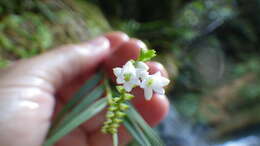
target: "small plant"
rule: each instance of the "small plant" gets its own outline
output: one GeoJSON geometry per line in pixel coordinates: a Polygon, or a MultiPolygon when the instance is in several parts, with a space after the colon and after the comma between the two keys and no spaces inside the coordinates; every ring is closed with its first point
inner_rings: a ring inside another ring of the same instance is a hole
{"type": "Polygon", "coordinates": [[[51,146],[62,137],[64,136],[84,122],[97,114],[107,106],[106,120],[101,129],[103,133],[110,134],[113,136],[113,140],[114,146],[118,146],[118,129],[122,123],[140,146],[162,146],[164,145],[157,134],[147,124],[138,113],[129,101],[135,97],[130,93],[133,88],[139,87],[144,90],[144,96],[146,100],[151,100],[154,91],[159,94],[165,94],[164,86],[168,85],[170,81],[158,72],[150,75],[148,72],[149,68],[144,62],[149,61],[156,55],[154,50],[141,49],[141,53],[137,60],[130,60],[122,67],[117,67],[113,69],[114,74],[116,78],[117,87],[110,84],[106,78],[104,79],[102,74],[100,73],[91,78],[77,93],[63,109],[58,115],[51,128],[51,129],[43,146],[51,146]],[[98,99],[105,92],[106,94],[105,98],[98,99]],[[105,81],[101,84],[99,84],[103,80],[105,81]]]}

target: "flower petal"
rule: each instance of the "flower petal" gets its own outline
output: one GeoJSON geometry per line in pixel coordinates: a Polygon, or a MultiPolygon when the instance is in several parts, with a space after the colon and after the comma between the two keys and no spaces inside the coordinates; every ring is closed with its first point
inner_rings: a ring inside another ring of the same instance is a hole
{"type": "Polygon", "coordinates": [[[122,68],[117,67],[113,69],[113,73],[114,73],[116,77],[120,76],[121,72],[122,72],[122,68]]]}
{"type": "Polygon", "coordinates": [[[162,77],[161,76],[160,81],[161,86],[165,86],[169,84],[170,82],[170,80],[164,77],[162,77]]]}
{"type": "Polygon", "coordinates": [[[138,78],[134,78],[136,79],[132,79],[131,82],[130,80],[131,84],[136,85],[140,85],[141,83],[139,79],[138,78]]]}
{"type": "Polygon", "coordinates": [[[128,82],[125,82],[123,86],[127,92],[130,92],[132,90],[133,86],[134,85],[128,82]]]}
{"type": "Polygon", "coordinates": [[[123,84],[125,82],[123,78],[119,77],[116,79],[116,82],[119,84],[123,84]]]}
{"type": "Polygon", "coordinates": [[[155,92],[162,95],[166,93],[165,92],[164,88],[160,87],[156,87],[158,88],[153,88],[155,92]]]}
{"type": "Polygon", "coordinates": [[[135,68],[132,62],[130,61],[128,61],[123,67],[123,72],[126,73],[134,73],[135,75],[135,68]]]}
{"type": "Polygon", "coordinates": [[[142,79],[142,80],[148,76],[150,74],[148,72],[143,70],[137,69],[136,70],[137,77],[142,79]]]}
{"type": "Polygon", "coordinates": [[[149,69],[148,65],[147,65],[143,62],[137,62],[137,66],[136,64],[137,69],[140,69],[146,71],[149,69]]]}
{"type": "Polygon", "coordinates": [[[140,86],[142,88],[146,88],[147,80],[149,78],[145,78],[141,81],[140,86]]]}
{"type": "Polygon", "coordinates": [[[150,100],[152,98],[153,92],[152,88],[144,88],[144,95],[146,100],[150,100]]]}
{"type": "Polygon", "coordinates": [[[157,72],[154,74],[152,74],[156,77],[160,77],[158,78],[162,77],[160,72],[159,71],[157,72]]]}

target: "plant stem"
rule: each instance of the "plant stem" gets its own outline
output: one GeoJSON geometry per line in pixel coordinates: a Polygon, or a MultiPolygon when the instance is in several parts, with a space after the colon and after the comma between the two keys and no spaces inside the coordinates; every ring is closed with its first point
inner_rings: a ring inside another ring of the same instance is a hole
{"type": "Polygon", "coordinates": [[[115,133],[113,135],[113,146],[118,146],[118,135],[119,134],[115,133]]]}

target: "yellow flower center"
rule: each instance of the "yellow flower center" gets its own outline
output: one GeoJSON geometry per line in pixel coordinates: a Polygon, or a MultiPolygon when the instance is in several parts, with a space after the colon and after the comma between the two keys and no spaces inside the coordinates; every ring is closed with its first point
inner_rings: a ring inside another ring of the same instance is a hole
{"type": "Polygon", "coordinates": [[[153,84],[154,80],[152,79],[150,79],[148,80],[146,85],[149,86],[151,86],[153,84]]]}
{"type": "Polygon", "coordinates": [[[131,78],[131,74],[127,73],[129,74],[124,74],[124,80],[128,82],[128,80],[129,82],[131,78]]]}

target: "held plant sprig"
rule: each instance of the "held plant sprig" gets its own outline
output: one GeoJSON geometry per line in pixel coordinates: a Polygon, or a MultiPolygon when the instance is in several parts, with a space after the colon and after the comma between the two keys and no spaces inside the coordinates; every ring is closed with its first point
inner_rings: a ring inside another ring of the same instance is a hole
{"type": "Polygon", "coordinates": [[[115,137],[117,137],[118,128],[123,121],[126,115],[125,111],[130,107],[125,103],[135,97],[129,92],[134,88],[139,86],[144,89],[144,95],[146,100],[150,100],[152,97],[153,91],[159,94],[165,94],[164,86],[168,85],[170,81],[166,78],[161,76],[160,72],[151,75],[150,76],[148,72],[149,68],[144,62],[149,61],[157,55],[154,50],[142,49],[140,55],[137,60],[129,60],[122,68],[118,67],[113,69],[114,74],[116,77],[116,82],[121,86],[115,86],[120,96],[114,97],[109,97],[107,101],[108,101],[108,110],[106,116],[106,120],[102,129],[103,133],[111,134],[115,137]]]}
{"type": "Polygon", "coordinates": [[[106,107],[109,107],[106,115],[106,119],[101,130],[105,133],[113,135],[113,140],[114,146],[118,146],[118,129],[122,123],[128,131],[140,146],[165,146],[158,136],[142,118],[129,101],[135,97],[130,93],[134,87],[141,87],[144,91],[145,100],[151,100],[153,92],[160,94],[165,94],[163,87],[169,84],[169,80],[161,76],[160,72],[151,75],[148,73],[149,67],[144,63],[156,56],[155,51],[153,50],[142,49],[139,57],[135,60],[129,60],[122,68],[118,67],[114,68],[113,71],[116,77],[117,86],[116,87],[116,91],[110,89],[110,85],[102,73],[95,74],[91,79],[89,79],[69,101],[63,108],[61,112],[57,116],[53,123],[43,146],[53,146],[56,142],[86,121],[98,114],[106,107]],[[104,98],[100,98],[105,92],[106,94],[104,98]],[[102,80],[106,80],[103,83],[102,80]]]}

